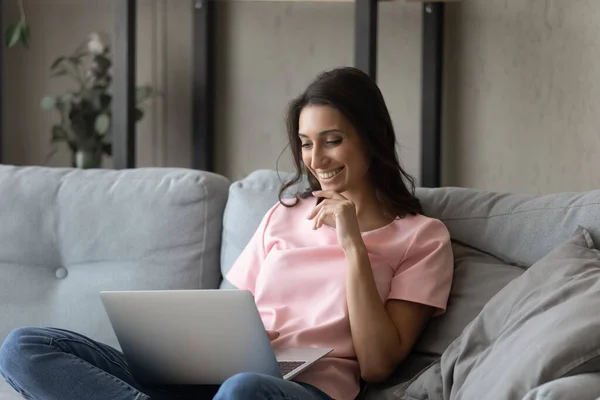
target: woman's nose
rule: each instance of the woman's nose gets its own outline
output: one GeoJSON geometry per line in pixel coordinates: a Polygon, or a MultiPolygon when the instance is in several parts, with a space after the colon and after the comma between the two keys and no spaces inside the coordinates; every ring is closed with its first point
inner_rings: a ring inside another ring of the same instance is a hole
{"type": "Polygon", "coordinates": [[[311,161],[311,165],[312,169],[316,170],[322,168],[326,166],[328,162],[328,159],[326,153],[323,149],[318,146],[314,146],[313,148],[311,161]]]}

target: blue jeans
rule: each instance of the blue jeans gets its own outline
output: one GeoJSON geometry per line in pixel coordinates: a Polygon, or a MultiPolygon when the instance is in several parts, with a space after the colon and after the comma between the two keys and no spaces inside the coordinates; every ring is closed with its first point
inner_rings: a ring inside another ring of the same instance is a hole
{"type": "Polygon", "coordinates": [[[26,399],[47,400],[98,400],[117,399],[121,400],[204,399],[242,399],[246,400],[259,399],[330,400],[329,396],[311,385],[293,382],[260,374],[242,373],[231,377],[220,386],[144,386],[137,383],[130,373],[122,354],[111,347],[70,331],[52,328],[27,327],[15,330],[8,336],[0,348],[0,372],[9,384],[26,399]]]}

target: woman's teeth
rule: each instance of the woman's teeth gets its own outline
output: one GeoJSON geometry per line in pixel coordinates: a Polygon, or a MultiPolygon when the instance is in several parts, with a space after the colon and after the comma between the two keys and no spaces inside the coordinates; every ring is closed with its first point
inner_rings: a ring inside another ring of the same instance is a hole
{"type": "Polygon", "coordinates": [[[336,175],[341,171],[342,171],[343,167],[341,167],[333,171],[325,173],[318,173],[318,177],[321,179],[330,179],[336,175]]]}

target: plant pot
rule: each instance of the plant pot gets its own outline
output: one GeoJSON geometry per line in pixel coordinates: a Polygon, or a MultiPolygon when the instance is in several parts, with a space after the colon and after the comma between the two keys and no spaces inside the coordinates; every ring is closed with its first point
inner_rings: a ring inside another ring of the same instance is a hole
{"type": "Polygon", "coordinates": [[[102,164],[102,150],[95,151],[91,150],[84,150],[80,149],[75,151],[73,155],[73,167],[77,168],[86,169],[101,168],[102,164]]]}

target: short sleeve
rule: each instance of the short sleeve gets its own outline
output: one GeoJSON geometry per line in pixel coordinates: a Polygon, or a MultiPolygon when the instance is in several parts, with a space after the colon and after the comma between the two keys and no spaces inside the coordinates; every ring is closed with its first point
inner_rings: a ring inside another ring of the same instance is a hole
{"type": "Polygon", "coordinates": [[[226,276],[227,280],[238,289],[243,290],[248,290],[255,296],[255,291],[256,283],[261,266],[267,255],[266,246],[264,240],[269,221],[275,207],[273,207],[264,216],[259,226],[242,252],[230,269],[226,276]]]}
{"type": "Polygon", "coordinates": [[[440,315],[445,312],[452,284],[454,268],[454,258],[451,245],[450,236],[444,224],[436,219],[428,218],[417,230],[412,239],[407,250],[392,279],[390,293],[387,300],[394,299],[410,301],[431,306],[436,308],[434,315],[440,315]]]}

